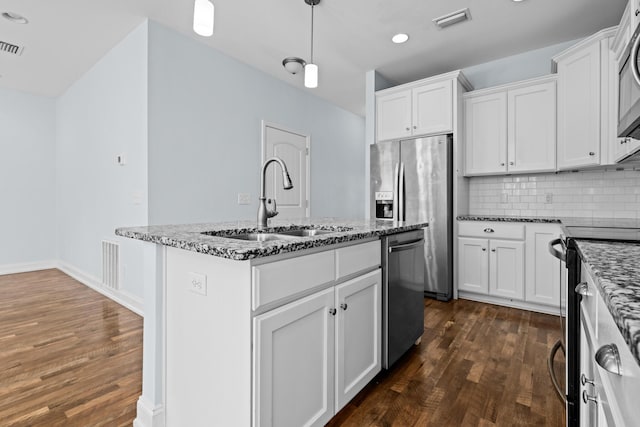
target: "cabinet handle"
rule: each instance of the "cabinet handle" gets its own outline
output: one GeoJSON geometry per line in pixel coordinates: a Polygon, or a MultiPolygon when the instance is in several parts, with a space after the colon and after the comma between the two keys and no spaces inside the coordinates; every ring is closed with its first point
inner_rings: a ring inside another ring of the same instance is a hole
{"type": "Polygon", "coordinates": [[[494,233],[494,230],[493,229],[488,227],[489,228],[485,228],[483,231],[486,233],[494,233]]]}
{"type": "Polygon", "coordinates": [[[337,311],[335,308],[330,308],[329,311],[330,314],[334,316],[336,315],[337,311]]]}
{"type": "Polygon", "coordinates": [[[486,251],[487,249],[486,248],[482,248],[482,251],[486,251]]]}
{"type": "Polygon", "coordinates": [[[589,403],[587,402],[592,402],[596,403],[598,402],[597,398],[593,397],[588,395],[586,390],[584,390],[582,394],[582,399],[585,404],[589,403]]]}
{"type": "Polygon", "coordinates": [[[626,143],[626,138],[621,140],[620,139],[620,143],[621,145],[626,143]]]}
{"type": "Polygon", "coordinates": [[[513,166],[514,164],[514,162],[512,161],[508,163],[510,164],[509,165],[513,166]]]}
{"type": "Polygon", "coordinates": [[[594,386],[595,385],[594,381],[587,378],[584,373],[580,375],[582,376],[581,377],[580,380],[582,385],[584,386],[587,384],[594,386]]]}
{"type": "Polygon", "coordinates": [[[495,254],[496,250],[495,248],[490,250],[492,251],[490,252],[494,252],[495,254]]]}
{"type": "Polygon", "coordinates": [[[595,156],[595,152],[589,152],[589,156],[595,156]]]}
{"type": "Polygon", "coordinates": [[[635,12],[635,16],[638,16],[640,14],[640,10],[638,9],[636,9],[635,12]]]}
{"type": "Polygon", "coordinates": [[[596,352],[595,359],[599,366],[605,370],[609,372],[617,375],[621,375],[621,362],[619,353],[616,344],[608,344],[603,346],[596,352]]]}
{"type": "Polygon", "coordinates": [[[346,311],[348,307],[347,303],[341,303],[340,306],[340,308],[344,310],[345,311],[346,311]]]}
{"type": "Polygon", "coordinates": [[[586,282],[580,282],[575,288],[575,292],[580,295],[583,296],[591,296],[588,285],[586,282]]]}

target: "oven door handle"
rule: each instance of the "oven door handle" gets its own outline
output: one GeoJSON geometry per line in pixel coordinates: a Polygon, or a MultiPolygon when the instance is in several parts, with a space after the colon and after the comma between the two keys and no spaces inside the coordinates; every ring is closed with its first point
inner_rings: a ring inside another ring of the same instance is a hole
{"type": "Polygon", "coordinates": [[[555,249],[555,246],[560,245],[562,242],[561,238],[557,238],[550,241],[548,245],[548,250],[551,255],[560,260],[564,262],[566,262],[566,254],[564,251],[555,249]]]}

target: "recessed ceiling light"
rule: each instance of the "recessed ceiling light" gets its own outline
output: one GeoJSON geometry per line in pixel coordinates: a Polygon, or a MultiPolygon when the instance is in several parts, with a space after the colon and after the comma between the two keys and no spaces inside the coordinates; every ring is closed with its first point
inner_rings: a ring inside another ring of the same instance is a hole
{"type": "Polygon", "coordinates": [[[20,24],[27,24],[29,21],[24,17],[16,13],[12,12],[2,12],[2,17],[12,22],[20,24]]]}
{"type": "Polygon", "coordinates": [[[398,44],[405,43],[409,38],[410,37],[406,34],[402,33],[398,33],[392,37],[392,42],[398,44]]]}
{"type": "Polygon", "coordinates": [[[524,0],[511,0],[514,2],[521,2],[524,0]]]}

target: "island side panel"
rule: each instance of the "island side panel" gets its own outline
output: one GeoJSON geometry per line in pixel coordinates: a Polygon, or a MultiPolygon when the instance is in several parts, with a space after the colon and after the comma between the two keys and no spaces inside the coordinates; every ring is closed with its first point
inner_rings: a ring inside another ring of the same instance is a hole
{"type": "Polygon", "coordinates": [[[168,247],[166,261],[167,352],[166,369],[166,413],[167,427],[189,426],[193,427],[218,425],[251,426],[251,319],[250,298],[251,270],[249,261],[235,261],[168,247]]]}

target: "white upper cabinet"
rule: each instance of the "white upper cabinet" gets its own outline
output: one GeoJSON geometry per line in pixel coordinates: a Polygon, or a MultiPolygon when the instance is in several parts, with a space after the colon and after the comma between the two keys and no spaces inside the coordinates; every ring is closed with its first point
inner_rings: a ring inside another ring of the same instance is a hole
{"type": "Polygon", "coordinates": [[[445,81],[426,85],[412,89],[413,109],[412,134],[417,135],[452,132],[453,126],[452,80],[445,81]]]}
{"type": "Polygon", "coordinates": [[[507,128],[507,101],[506,92],[499,92],[486,95],[472,97],[465,99],[465,115],[466,175],[480,175],[506,172],[507,128]]]}
{"type": "Polygon", "coordinates": [[[559,170],[571,169],[612,163],[609,155],[611,143],[617,143],[617,101],[612,91],[617,91],[616,78],[617,72],[612,61],[613,54],[609,49],[610,43],[615,33],[615,28],[603,30],[571,47],[553,58],[557,66],[558,80],[558,126],[557,165],[559,170]]]}
{"type": "Polygon", "coordinates": [[[411,96],[411,90],[404,90],[399,92],[377,97],[376,108],[376,112],[377,118],[376,122],[377,132],[377,137],[378,141],[403,138],[411,135],[411,111],[412,107],[411,96]]]}
{"type": "Polygon", "coordinates": [[[454,109],[456,104],[454,99],[460,91],[457,87],[467,90],[470,86],[466,79],[460,72],[456,71],[376,92],[376,141],[396,140],[429,135],[452,133],[454,129],[454,109]]]}
{"type": "Polygon", "coordinates": [[[508,125],[508,172],[515,172],[554,171],[556,166],[556,81],[552,81],[508,91],[508,125]]]}
{"type": "Polygon", "coordinates": [[[478,175],[554,171],[556,166],[556,89],[555,76],[473,92],[465,94],[465,123],[466,175],[478,175]]]}

